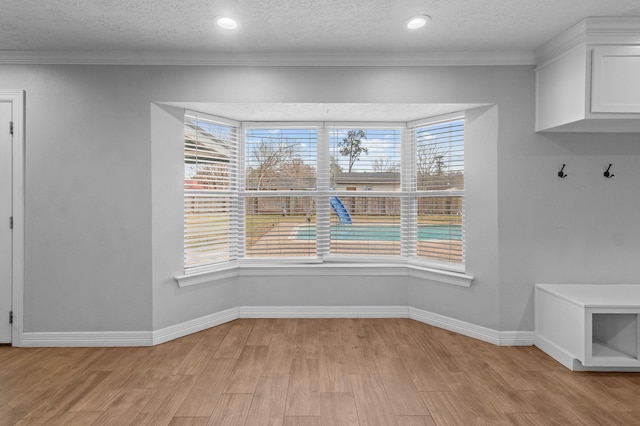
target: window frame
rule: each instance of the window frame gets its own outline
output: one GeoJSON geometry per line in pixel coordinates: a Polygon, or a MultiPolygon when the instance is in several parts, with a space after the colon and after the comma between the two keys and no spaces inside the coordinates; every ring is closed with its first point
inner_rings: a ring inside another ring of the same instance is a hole
{"type": "MultiPolygon", "coordinates": [[[[318,179],[318,172],[321,168],[320,147],[320,133],[324,131],[324,122],[262,122],[248,121],[240,123],[239,131],[241,143],[241,153],[238,157],[238,176],[241,181],[238,186],[239,208],[240,223],[238,225],[243,231],[241,246],[239,253],[238,264],[243,265],[262,264],[266,263],[275,264],[309,264],[322,263],[322,258],[319,254],[319,249],[316,244],[316,256],[250,257],[246,257],[246,241],[244,233],[246,229],[246,207],[245,202],[247,198],[256,197],[279,197],[290,196],[313,197],[317,200],[321,191],[295,190],[247,190],[245,182],[246,176],[246,139],[247,131],[252,129],[267,130],[280,130],[284,129],[299,130],[316,130],[316,186],[318,179]]],[[[322,168],[327,167],[323,164],[322,168]]]]}
{"type": "MultiPolygon", "coordinates": [[[[228,238],[228,252],[229,256],[228,260],[217,262],[211,262],[200,264],[188,265],[186,260],[192,258],[187,254],[188,246],[187,241],[188,237],[187,209],[187,196],[201,197],[205,200],[217,200],[229,197],[228,227],[242,232],[237,219],[237,203],[234,198],[237,192],[239,159],[238,154],[240,150],[241,142],[238,131],[240,122],[192,110],[185,110],[183,122],[186,129],[186,121],[188,117],[218,126],[229,128],[232,135],[229,139],[224,141],[230,144],[234,150],[230,150],[228,171],[229,175],[229,184],[227,189],[199,189],[187,188],[186,181],[186,172],[183,184],[183,222],[184,226],[183,245],[183,267],[184,275],[197,274],[201,272],[223,268],[237,262],[238,243],[241,239],[228,238]]],[[[186,134],[182,149],[186,152],[186,134]]]]}
{"type": "MultiPolygon", "coordinates": [[[[462,198],[462,219],[461,223],[462,241],[462,261],[459,263],[418,257],[414,252],[412,256],[409,256],[408,263],[412,265],[463,273],[466,271],[466,250],[465,227],[466,218],[465,203],[465,189],[459,190],[417,190],[417,182],[406,183],[412,186],[416,199],[416,203],[419,197],[431,197],[458,196],[462,198]]],[[[464,111],[461,111],[407,122],[407,127],[414,130],[411,134],[413,140],[408,144],[408,148],[411,152],[407,156],[407,160],[411,161],[410,165],[405,166],[411,169],[411,175],[417,177],[417,143],[415,134],[415,130],[420,127],[431,126],[442,123],[453,122],[461,120],[464,122],[464,128],[466,131],[466,121],[464,111]]],[[[412,222],[408,225],[415,228],[417,233],[417,217],[409,216],[412,222]]],[[[465,139],[463,147],[467,144],[465,139]]],[[[417,215],[417,204],[416,207],[415,205],[417,215]]]]}

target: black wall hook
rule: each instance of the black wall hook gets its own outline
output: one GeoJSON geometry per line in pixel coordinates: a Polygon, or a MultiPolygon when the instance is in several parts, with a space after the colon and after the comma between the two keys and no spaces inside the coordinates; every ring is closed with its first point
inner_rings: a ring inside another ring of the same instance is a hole
{"type": "Polygon", "coordinates": [[[611,178],[615,176],[614,174],[610,173],[610,170],[612,166],[612,164],[609,164],[609,166],[605,172],[603,174],[605,178],[611,178]]]}
{"type": "Polygon", "coordinates": [[[562,178],[566,178],[567,176],[568,175],[563,172],[565,171],[563,171],[566,165],[567,164],[563,164],[561,170],[557,173],[558,177],[562,178]]]}

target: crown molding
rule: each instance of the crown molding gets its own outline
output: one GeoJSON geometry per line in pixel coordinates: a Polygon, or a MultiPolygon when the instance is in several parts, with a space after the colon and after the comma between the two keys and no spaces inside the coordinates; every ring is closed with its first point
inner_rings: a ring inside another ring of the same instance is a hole
{"type": "Polygon", "coordinates": [[[605,45],[614,44],[619,45],[640,44],[640,18],[588,18],[585,20],[587,25],[586,30],[586,40],[589,45],[605,45]]]}
{"type": "Polygon", "coordinates": [[[506,52],[444,52],[422,53],[398,52],[376,53],[282,53],[268,54],[262,53],[248,54],[204,52],[150,51],[19,51],[1,50],[0,55],[0,65],[167,65],[208,66],[420,66],[489,66],[512,65],[535,65],[535,58],[533,52],[520,51],[506,52]]]}
{"type": "Polygon", "coordinates": [[[536,50],[535,53],[536,64],[540,67],[546,65],[559,57],[575,48],[586,45],[586,20],[583,20],[536,50]]]}
{"type": "Polygon", "coordinates": [[[590,46],[601,45],[640,45],[640,18],[591,17],[583,20],[539,48],[535,52],[535,58],[538,68],[545,66],[576,48],[586,49],[590,46]]]}

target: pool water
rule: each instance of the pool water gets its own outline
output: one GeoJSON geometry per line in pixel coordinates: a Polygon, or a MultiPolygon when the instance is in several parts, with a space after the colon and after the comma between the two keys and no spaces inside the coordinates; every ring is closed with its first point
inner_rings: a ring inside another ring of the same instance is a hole
{"type": "MultiPolygon", "coordinates": [[[[331,238],[334,240],[351,240],[400,241],[400,227],[392,225],[331,225],[331,238]]],[[[462,229],[461,225],[419,225],[417,235],[418,241],[439,240],[449,240],[462,241],[462,229]]],[[[316,226],[300,226],[297,230],[295,238],[301,240],[312,240],[316,239],[316,226]]]]}

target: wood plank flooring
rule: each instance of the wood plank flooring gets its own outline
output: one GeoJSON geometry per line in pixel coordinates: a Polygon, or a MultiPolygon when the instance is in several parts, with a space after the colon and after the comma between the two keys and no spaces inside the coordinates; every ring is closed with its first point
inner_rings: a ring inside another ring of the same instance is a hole
{"type": "Polygon", "coordinates": [[[189,426],[210,425],[278,426],[543,425],[640,425],[640,373],[578,373],[569,371],[534,347],[499,347],[407,319],[241,319],[151,348],[22,348],[0,347],[0,425],[154,425],[189,426]]]}

